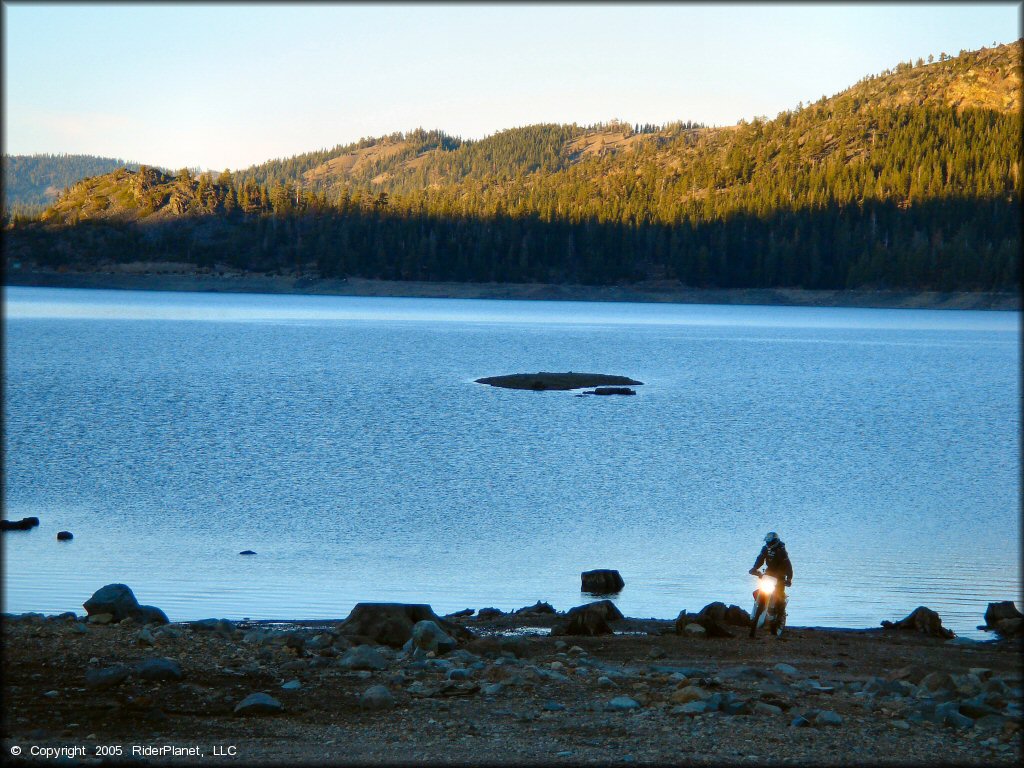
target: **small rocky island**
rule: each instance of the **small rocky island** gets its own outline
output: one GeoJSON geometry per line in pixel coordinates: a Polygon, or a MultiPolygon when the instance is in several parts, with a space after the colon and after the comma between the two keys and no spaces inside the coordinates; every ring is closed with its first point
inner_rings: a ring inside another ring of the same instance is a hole
{"type": "Polygon", "coordinates": [[[644,384],[625,376],[591,373],[570,372],[561,373],[543,372],[514,374],[482,378],[475,381],[478,383],[505,388],[537,391],[556,390],[570,390],[591,387],[620,387],[644,384]]]}

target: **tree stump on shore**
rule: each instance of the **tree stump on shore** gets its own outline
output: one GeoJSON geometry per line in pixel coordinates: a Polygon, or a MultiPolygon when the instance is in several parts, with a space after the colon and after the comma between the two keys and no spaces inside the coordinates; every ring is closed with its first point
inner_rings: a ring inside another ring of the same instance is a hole
{"type": "Polygon", "coordinates": [[[952,631],[942,626],[941,619],[938,613],[924,606],[919,606],[908,616],[896,622],[886,621],[880,622],[883,628],[915,631],[929,636],[949,639],[955,636],[952,631]]]}
{"type": "Polygon", "coordinates": [[[984,616],[986,625],[980,625],[979,629],[996,632],[1000,637],[1012,637],[1024,635],[1024,615],[1016,607],[1012,601],[990,602],[984,616]]]}
{"type": "Polygon", "coordinates": [[[342,634],[351,639],[362,638],[399,649],[411,638],[414,625],[420,621],[432,621],[450,635],[459,640],[470,640],[476,636],[465,628],[436,615],[429,604],[376,603],[358,603],[352,610],[349,616],[338,627],[342,634]]]}

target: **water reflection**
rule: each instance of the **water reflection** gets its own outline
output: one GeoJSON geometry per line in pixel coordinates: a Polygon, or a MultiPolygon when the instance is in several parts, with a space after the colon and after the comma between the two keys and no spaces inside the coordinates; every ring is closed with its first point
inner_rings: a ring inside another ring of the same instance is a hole
{"type": "Polygon", "coordinates": [[[579,572],[617,567],[627,582],[616,603],[629,616],[671,619],[717,599],[749,608],[753,580],[746,575],[766,530],[779,530],[795,560],[790,623],[867,627],[928,604],[959,632],[972,632],[989,600],[1019,599],[1019,314],[1007,313],[178,294],[7,288],[5,292],[5,516],[40,516],[36,531],[4,536],[6,610],[72,611],[104,583],[121,581],[174,618],[340,618],[360,600],[429,601],[438,612],[492,606],[508,611],[545,600],[562,610],[580,603],[579,572]],[[475,385],[479,376],[530,370],[591,370],[629,375],[645,382],[635,398],[574,398],[571,393],[523,393],[475,385]],[[60,528],[75,532],[69,546],[52,540],[60,528]]]}

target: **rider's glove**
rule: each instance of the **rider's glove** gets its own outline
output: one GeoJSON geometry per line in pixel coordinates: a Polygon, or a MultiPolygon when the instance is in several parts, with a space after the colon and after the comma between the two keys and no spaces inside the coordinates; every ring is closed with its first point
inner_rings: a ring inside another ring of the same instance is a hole
{"type": "Polygon", "coordinates": [[[756,568],[751,568],[748,572],[749,574],[754,575],[758,575],[758,572],[756,568]]]}

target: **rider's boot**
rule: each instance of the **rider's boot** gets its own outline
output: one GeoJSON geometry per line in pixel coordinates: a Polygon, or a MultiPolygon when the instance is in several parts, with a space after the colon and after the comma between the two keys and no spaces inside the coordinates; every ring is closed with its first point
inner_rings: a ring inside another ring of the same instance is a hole
{"type": "Polygon", "coordinates": [[[773,625],[773,633],[776,637],[781,635],[786,623],[786,610],[783,608],[777,617],[773,625]]]}

